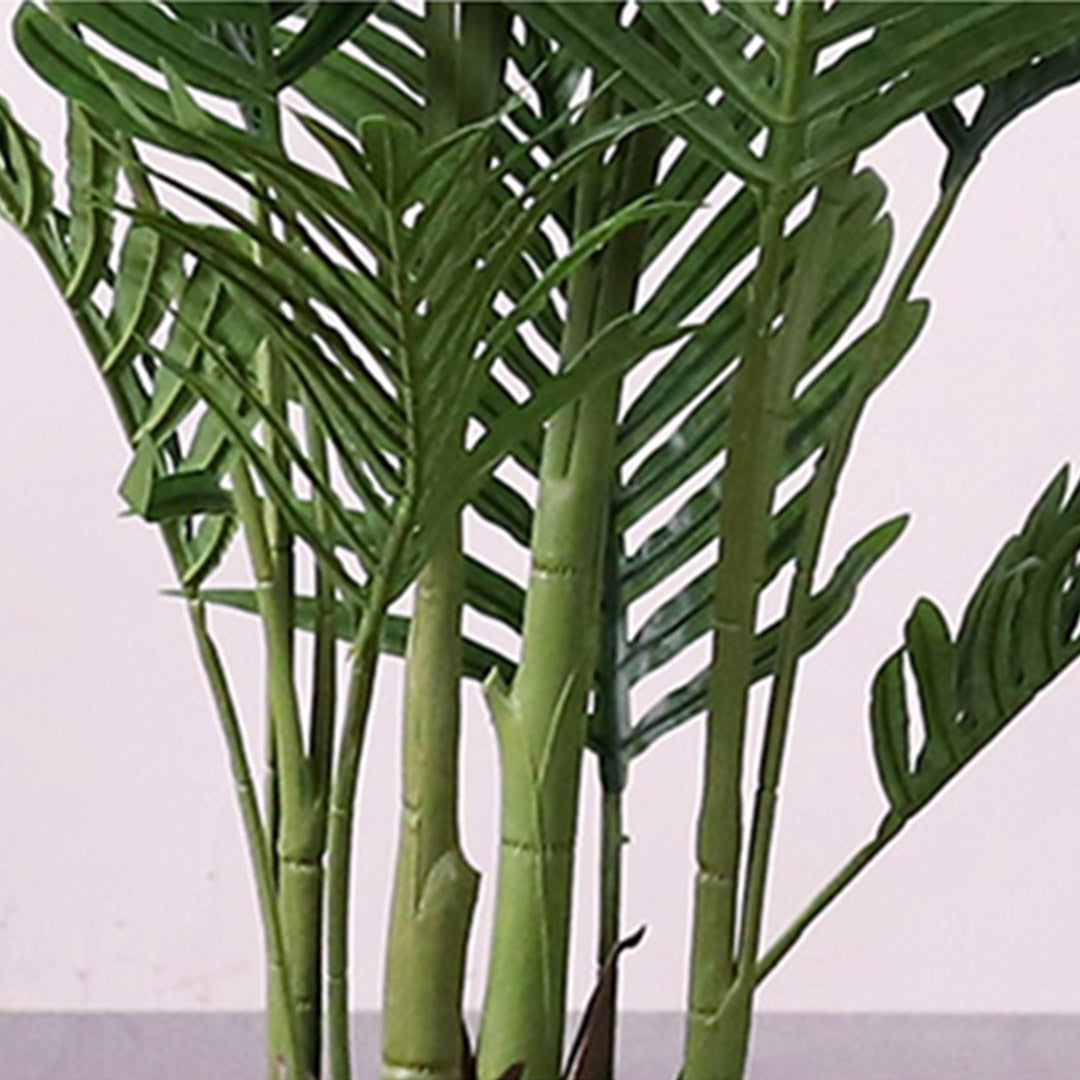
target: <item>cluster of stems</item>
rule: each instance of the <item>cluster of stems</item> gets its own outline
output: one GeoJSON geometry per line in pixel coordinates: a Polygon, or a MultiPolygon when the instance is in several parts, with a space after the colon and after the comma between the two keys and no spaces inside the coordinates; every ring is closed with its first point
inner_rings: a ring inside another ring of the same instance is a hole
{"type": "MultiPolygon", "coordinates": [[[[509,685],[495,672],[483,684],[499,747],[501,800],[495,910],[483,1013],[475,1059],[463,1016],[466,956],[480,879],[462,850],[458,786],[466,558],[459,515],[449,516],[428,547],[416,580],[406,654],[399,834],[384,985],[383,1072],[385,1080],[498,1080],[522,1068],[524,1080],[551,1080],[563,1074],[573,877],[583,762],[590,733],[600,745],[602,783],[598,970],[619,952],[628,689],[618,678],[623,628],[603,602],[614,593],[622,539],[614,524],[621,384],[602,380],[549,418],[542,438],[518,666],[509,685]]],[[[778,181],[758,187],[756,251],[732,400],[717,533],[723,539],[714,579],[702,798],[697,828],[694,910],[683,1080],[739,1080],[744,1075],[755,989],[818,916],[893,838],[900,825],[884,830],[851,860],[768,950],[763,946],[766,887],[794,689],[825,527],[857,422],[885,367],[917,279],[975,163],[953,171],[886,300],[875,330],[878,346],[847,385],[804,495],[791,582],[771,675],[754,805],[742,805],[760,598],[768,577],[777,484],[797,410],[796,391],[822,307],[839,224],[853,189],[851,159],[806,186],[793,180],[806,135],[780,123],[772,133],[763,158],[778,181]],[[791,210],[809,196],[815,205],[804,230],[789,227],[791,210]]],[[[259,489],[248,460],[235,453],[229,491],[251,564],[265,656],[266,777],[261,799],[245,751],[242,726],[198,589],[185,586],[191,622],[222,727],[254,869],[268,963],[269,1075],[304,1080],[351,1078],[348,970],[353,817],[373,684],[395,580],[415,524],[411,496],[400,497],[368,581],[344,694],[338,687],[339,591],[326,565],[315,567],[311,698],[305,709],[298,691],[296,539],[282,510],[259,489]]],[[[432,4],[426,18],[424,139],[431,144],[493,113],[500,102],[509,47],[509,15],[502,5],[432,4]]],[[[568,277],[559,354],[564,368],[606,327],[636,310],[649,229],[641,222],[621,231],[568,277]]],[[[570,245],[654,188],[668,135],[649,125],[581,167],[571,194],[570,245]]],[[[287,477],[293,460],[282,439],[297,395],[276,344],[267,338],[254,357],[268,459],[287,477]]],[[[793,48],[800,61],[781,72],[780,111],[794,116],[813,73],[813,50],[793,48]]],[[[302,436],[317,479],[331,490],[328,433],[310,408],[302,436]]],[[[92,304],[80,298],[75,319],[100,366],[110,353],[109,330],[92,304]]],[[[244,113],[251,133],[272,153],[283,149],[277,107],[244,113]]],[[[62,291],[72,275],[60,244],[39,232],[32,241],[62,291]]],[[[124,166],[135,203],[157,208],[154,194],[130,145],[124,166]]],[[[597,1080],[612,1080],[614,1021],[589,1053],[597,1080]]],[[[138,429],[120,372],[105,377],[125,431],[133,439],[138,429]]],[[[585,136],[608,121],[617,92],[593,98],[579,123],[585,136]]],[[[160,526],[179,579],[185,580],[181,525],[169,519],[160,526]]],[[[793,41],[810,32],[821,9],[796,4],[786,29],[793,41]]],[[[320,532],[334,531],[326,500],[315,491],[311,509],[320,532]]],[[[273,231],[270,190],[253,204],[257,227],[273,231]]],[[[273,43],[257,36],[250,44],[254,64],[268,65],[273,43]]],[[[399,335],[395,362],[407,366],[407,334],[399,335]]],[[[259,265],[274,255],[255,243],[251,259],[259,265]]],[[[614,1009],[614,966],[606,1008],[614,1009]]],[[[302,243],[284,224],[284,243],[302,243]]]]}

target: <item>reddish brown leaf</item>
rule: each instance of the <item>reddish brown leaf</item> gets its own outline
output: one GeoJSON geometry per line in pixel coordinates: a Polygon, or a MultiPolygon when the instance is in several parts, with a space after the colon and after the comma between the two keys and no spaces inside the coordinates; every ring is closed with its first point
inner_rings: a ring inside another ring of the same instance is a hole
{"type": "Polygon", "coordinates": [[[564,1080],[611,1080],[614,1066],[614,1043],[618,962],[623,951],[638,946],[646,931],[643,925],[633,934],[619,942],[612,951],[599,973],[597,983],[587,1004],[570,1052],[564,1072],[564,1080]]]}

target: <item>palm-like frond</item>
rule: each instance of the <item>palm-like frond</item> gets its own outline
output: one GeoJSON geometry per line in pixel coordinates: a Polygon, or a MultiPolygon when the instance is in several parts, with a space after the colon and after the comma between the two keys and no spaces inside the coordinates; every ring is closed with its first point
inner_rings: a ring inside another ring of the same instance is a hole
{"type": "MultiPolygon", "coordinates": [[[[618,4],[565,5],[528,3],[514,6],[524,21],[602,76],[618,73],[618,92],[638,107],[674,99],[691,106],[667,122],[688,144],[677,161],[693,190],[700,161],[715,185],[718,163],[746,185],[678,262],[644,310],[695,305],[758,241],[760,224],[751,190],[776,192],[785,208],[822,175],[906,118],[928,109],[950,109],[953,96],[975,83],[990,86],[988,101],[966,137],[965,150],[973,154],[1017,111],[1075,76],[1070,46],[1078,31],[1077,13],[1010,5],[840,4],[825,13],[814,5],[725,4],[718,9],[696,5],[643,5],[629,26],[618,4]],[[971,49],[972,35],[984,36],[991,49],[971,49]]],[[[715,541],[724,472],[713,477],[627,556],[626,532],[667,496],[722,457],[726,447],[736,364],[749,330],[748,282],[711,316],[709,329],[689,342],[636,398],[620,424],[621,457],[635,466],[614,497],[613,546],[605,600],[609,639],[602,697],[613,714],[594,726],[593,745],[621,763],[604,771],[613,778],[625,772],[625,757],[705,708],[706,673],[674,688],[633,725],[627,699],[634,684],[706,633],[712,625],[712,572],[706,569],[653,612],[629,641],[625,633],[627,608],[715,541]],[[679,427],[641,461],[640,449],[681,411],[679,427]]],[[[865,302],[883,267],[889,239],[885,218],[871,228],[882,197],[879,182],[864,172],[845,216],[851,239],[838,240],[833,280],[819,294],[820,309],[786,393],[825,356],[865,302]]],[[[869,334],[792,397],[775,483],[814,455],[855,369],[876,362],[879,381],[907,351],[925,320],[925,306],[896,315],[886,350],[869,334]]],[[[899,534],[889,523],[859,541],[810,608],[805,646],[814,644],[854,599],[854,586],[899,534]]],[[[792,556],[801,507],[796,497],[776,519],[766,558],[766,582],[792,556]]],[[[752,677],[769,674],[769,644],[780,624],[759,635],[752,677]]],[[[786,239],[778,280],[790,274],[797,252],[786,239]]],[[[781,288],[771,309],[775,315],[789,306],[781,288]]]]}
{"type": "Polygon", "coordinates": [[[990,81],[1042,54],[1053,54],[1074,37],[1080,25],[1080,12],[1054,4],[840,3],[827,10],[814,3],[795,3],[784,8],[752,2],[732,2],[713,9],[697,4],[642,5],[638,18],[648,24],[651,34],[620,27],[617,4],[593,4],[579,8],[560,4],[524,3],[514,7],[523,17],[605,75],[620,71],[620,91],[638,108],[664,101],[695,102],[696,108],[681,116],[674,126],[701,151],[756,186],[804,186],[857,151],[873,143],[906,118],[936,108],[970,86],[990,81]],[[790,140],[782,155],[760,140],[761,129],[790,140]]]}
{"type": "MultiPolygon", "coordinates": [[[[428,534],[478,488],[481,477],[526,433],[593,379],[613,376],[640,355],[679,336],[677,325],[647,328],[633,319],[603,328],[583,349],[591,361],[546,378],[526,404],[493,392],[488,370],[524,323],[550,306],[550,291],[613,236],[656,210],[646,203],[626,207],[593,229],[561,257],[534,268],[533,280],[522,289],[520,268],[541,221],[571,186],[577,169],[642,126],[662,119],[668,108],[615,120],[583,137],[572,137],[562,156],[534,174],[519,195],[505,189],[501,159],[485,165],[493,122],[480,123],[423,152],[408,124],[378,117],[364,122],[358,138],[339,134],[311,117],[306,126],[331,157],[342,179],[330,180],[201,109],[169,66],[169,90],[160,91],[100,57],[54,20],[27,8],[19,19],[22,46],[60,86],[134,135],[209,161],[251,195],[260,197],[291,236],[286,242],[225,202],[185,188],[223,221],[223,226],[195,226],[143,206],[134,211],[136,223],[152,224],[159,242],[190,250],[222,276],[234,298],[254,309],[277,344],[300,396],[325,420],[347,480],[368,521],[368,539],[353,528],[341,505],[334,511],[370,575],[403,497],[415,525],[395,593],[422,561],[428,534]],[[486,430],[477,444],[466,449],[461,439],[470,416],[486,430]],[[506,282],[514,310],[496,315],[491,304],[506,282]],[[261,264],[254,264],[236,238],[244,237],[266,254],[261,264]]],[[[279,498],[285,498],[293,529],[315,542],[288,484],[249,431],[237,430],[228,415],[238,395],[260,409],[244,359],[191,326],[179,311],[178,318],[216,356],[218,376],[232,383],[231,400],[201,373],[161,357],[174,374],[209,401],[279,498]]],[[[300,447],[280,434],[299,468],[311,477],[300,447]]],[[[530,151],[529,142],[507,150],[508,167],[530,151]]]]}
{"type": "Polygon", "coordinates": [[[1076,632],[1080,610],[1080,574],[1076,565],[1080,544],[1080,496],[1075,489],[1067,499],[1068,473],[1063,468],[1040,497],[1019,532],[1006,542],[980,581],[966,607],[955,638],[935,603],[921,598],[904,627],[904,645],[885,662],[874,678],[871,706],[874,757],[891,808],[881,828],[892,828],[918,811],[1010,723],[1037,694],[1080,655],[1076,632]],[[916,711],[905,690],[905,668],[913,677],[920,701],[916,711]]]}
{"type": "MultiPolygon", "coordinates": [[[[686,567],[716,541],[726,468],[720,467],[727,445],[737,358],[744,331],[748,280],[742,281],[709,320],[718,332],[699,336],[668,363],[628,409],[620,433],[624,462],[642,446],[649,448],[617,488],[613,502],[615,561],[605,596],[606,608],[618,622],[613,643],[614,665],[606,674],[623,718],[634,686],[712,630],[713,569],[707,566],[660,604],[631,636],[626,631],[630,607],[655,589],[670,592],[686,567]],[[668,496],[691,489],[631,553],[628,539],[668,496]],[[679,426],[662,442],[656,437],[679,415],[679,426]],[[708,481],[694,484],[704,472],[708,481]]],[[[823,289],[797,377],[809,376],[788,417],[778,481],[811,461],[831,432],[835,411],[846,395],[854,373],[869,362],[881,333],[868,332],[837,355],[836,340],[865,304],[883,268],[892,232],[887,218],[879,217],[883,188],[874,174],[865,171],[851,181],[846,213],[838,225],[837,244],[848,256],[831,266],[832,277],[823,289]]],[[[901,520],[877,528],[855,545],[813,601],[803,647],[814,646],[852,605],[857,584],[899,536],[901,520]]],[[[621,758],[619,771],[624,771],[630,757],[705,708],[705,671],[674,687],[611,744],[613,732],[607,731],[608,752],[621,758]]],[[[765,585],[794,556],[806,496],[804,490],[776,509],[767,557],[765,585]]],[[[882,379],[906,352],[925,319],[925,307],[914,304],[877,377],[882,379]]],[[[779,623],[759,632],[753,677],[770,675],[779,623]]],[[[785,275],[790,275],[807,222],[793,236],[785,275]]],[[[741,195],[726,213],[743,212],[741,195]]],[[[667,298],[663,287],[655,298],[662,304],[667,298]]]]}
{"type": "MultiPolygon", "coordinates": [[[[48,174],[35,145],[5,107],[0,112],[9,184],[0,183],[5,212],[41,252],[78,324],[110,392],[135,455],[120,490],[132,510],[152,520],[174,522],[174,550],[182,580],[194,588],[223,558],[234,529],[228,496],[219,484],[230,460],[230,444],[222,425],[146,351],[145,341],[161,336],[163,354],[176,364],[196,365],[200,349],[184,326],[172,319],[168,306],[178,304],[185,320],[249,353],[259,334],[242,309],[225,298],[221,281],[201,264],[187,270],[177,249],[145,227],[118,218],[107,203],[122,169],[135,186],[142,184],[141,198],[153,198],[141,166],[130,147],[122,164],[99,121],[77,105],[69,109],[67,184],[70,204],[66,213],[54,204],[48,174]],[[194,433],[182,439],[178,428],[189,420],[194,433]]],[[[242,404],[235,402],[237,415],[243,416],[242,404]]]]}
{"type": "MultiPolygon", "coordinates": [[[[387,489],[402,490],[402,394],[386,392],[369,368],[397,349],[387,275],[347,261],[351,249],[330,223],[343,214],[356,238],[385,257],[390,238],[358,192],[387,206],[421,193],[386,188],[394,154],[418,158],[414,137],[422,95],[421,19],[392,4],[355,20],[349,43],[294,74],[298,91],[332,123],[307,122],[342,171],[345,187],[276,159],[243,134],[200,112],[202,150],[177,126],[178,90],[171,98],[79,48],[52,25],[27,15],[20,35],[74,67],[86,100],[99,108],[110,89],[121,120],[139,134],[198,153],[232,145],[234,176],[255,156],[278,192],[283,218],[299,206],[318,257],[297,254],[270,236],[261,240],[278,258],[256,273],[235,238],[260,239],[256,228],[231,211],[232,235],[171,224],[177,244],[201,244],[203,257],[231,267],[219,287],[232,298],[231,309],[250,308],[253,297],[302,360],[293,374],[325,418],[375,531],[387,528],[387,489]],[[366,363],[320,313],[326,306],[348,315],[348,331],[362,337],[366,363]],[[359,144],[343,133],[374,111],[392,119],[370,123],[359,144]],[[302,294],[312,298],[287,326],[279,304],[302,294]],[[312,333],[338,364],[320,364],[312,333]]],[[[513,48],[542,93],[566,95],[585,64],[602,73],[616,70],[616,45],[678,62],[646,67],[650,79],[664,69],[676,87],[623,73],[618,91],[633,103],[700,102],[664,121],[671,130],[691,138],[657,188],[658,198],[693,205],[718,184],[717,158],[751,184],[803,183],[850,151],[857,132],[863,146],[900,115],[948,100],[955,90],[1003,69],[1043,41],[1048,49],[1073,31],[1039,11],[1018,40],[968,68],[940,72],[955,36],[1003,27],[1016,12],[970,13],[965,5],[887,5],[841,5],[806,29],[760,5],[728,5],[716,14],[692,5],[646,7],[630,29],[618,26],[615,5],[591,5],[570,15],[558,5],[529,4],[519,11],[530,29],[513,48]],[[799,165],[784,179],[763,168],[770,158],[748,148],[779,128],[800,130],[799,165]],[[795,113],[785,113],[777,90],[779,69],[817,70],[795,113]],[[905,35],[912,38],[883,65],[874,58],[905,35]],[[842,127],[840,142],[810,151],[842,127]],[[553,53],[545,43],[549,33],[564,46],[553,53]],[[892,85],[916,52],[919,62],[892,85]]],[[[626,633],[628,607],[670,578],[715,540],[722,474],[698,488],[629,555],[626,535],[667,497],[721,459],[746,309],[745,282],[709,317],[709,324],[668,361],[622,417],[619,440],[624,475],[613,497],[614,553],[604,606],[614,627],[603,679],[625,718],[631,688],[709,630],[711,575],[703,572],[658,608],[631,638],[626,633]],[[673,420],[678,425],[666,441],[641,454],[673,420]]],[[[446,149],[442,167],[431,165],[425,193],[433,206],[397,238],[415,257],[413,307],[434,298],[458,325],[466,307],[492,321],[479,295],[454,307],[453,292],[467,258],[440,262],[431,252],[450,251],[461,217],[491,214],[492,184],[450,197],[446,179],[481,141],[500,157],[500,177],[512,176],[526,193],[545,175],[536,155],[567,149],[567,125],[545,129],[531,109],[518,107],[512,118],[519,135],[497,122],[446,149]]],[[[482,376],[448,408],[447,371],[425,341],[451,356],[430,315],[416,321],[422,407],[442,435],[424,440],[441,478],[457,454],[456,483],[468,485],[480,514],[525,543],[531,514],[527,501],[504,480],[467,481],[453,416],[473,415],[486,428],[513,403],[500,381],[482,376]]],[[[758,214],[747,190],[716,215],[641,310],[636,326],[670,328],[685,319],[757,243],[758,214]]],[[[882,267],[889,240],[878,182],[863,172],[843,226],[858,243],[825,290],[802,370],[811,371],[862,306],[882,267]]],[[[499,289],[519,305],[519,319],[552,348],[560,338],[560,316],[538,274],[555,257],[543,231],[521,227],[500,266],[499,289]]],[[[854,368],[874,343],[869,338],[851,347],[801,392],[784,453],[781,477],[812,458],[854,368]]],[[[618,755],[633,754],[704,707],[704,675],[675,688],[615,740],[594,725],[593,746],[618,755]]],[[[860,579],[898,533],[885,525],[860,541],[819,596],[807,632],[808,648],[842,615],[860,579]]],[[[79,4],[65,12],[147,60],[168,16],[133,5],[118,15],[113,5],[79,4]]],[[[185,26],[166,57],[191,84],[235,97],[260,93],[265,81],[235,42],[216,45],[233,57],[213,74],[194,69],[185,26]]],[[[519,584],[474,560],[472,578],[489,586],[468,596],[471,606],[516,628],[524,596],[519,584]]],[[[552,380],[548,370],[511,321],[501,331],[497,353],[534,394],[552,380]]],[[[192,384],[172,357],[157,378],[151,426],[159,438],[176,423],[167,403],[193,400],[192,384]]],[[[771,578],[791,556],[801,510],[796,498],[777,517],[767,563],[771,578]]],[[[568,229],[568,187],[550,187],[527,221],[552,220],[568,229]]],[[[191,33],[222,37],[211,5],[173,5],[191,33]]],[[[658,259],[686,217],[673,214],[654,223],[647,246],[649,260],[658,259]]],[[[216,408],[236,410],[244,394],[234,362],[232,385],[217,371],[216,408]]],[[[914,307],[885,371],[908,348],[925,314],[914,307]]],[[[286,57],[305,31],[273,27],[276,55],[286,57]]],[[[775,626],[761,635],[754,676],[767,675],[775,626]]],[[[535,441],[505,442],[527,469],[536,469],[535,441]]],[[[376,532],[361,546],[353,516],[341,542],[374,554],[376,532]]],[[[431,497],[453,487],[425,476],[422,484],[431,497]]],[[[467,257],[475,259],[493,234],[482,231],[467,257]]],[[[93,244],[83,241],[83,266],[93,262],[93,244]]],[[[471,656],[488,658],[491,650],[472,642],[471,656]]],[[[295,522],[302,526],[301,500],[293,500],[295,522]]],[[[101,156],[101,140],[90,139],[87,150],[101,156]]],[[[198,322],[182,307],[179,323],[198,322]]],[[[224,343],[235,360],[240,343],[224,343]]],[[[470,340],[484,338],[476,322],[470,340]]]]}
{"type": "Polygon", "coordinates": [[[154,67],[169,63],[179,72],[186,84],[255,107],[269,104],[271,96],[295,81],[354,32],[369,17],[376,3],[358,3],[326,5],[251,3],[180,2],[164,4],[58,3],[53,8],[67,19],[98,34],[129,55],[154,67]],[[287,17],[298,18],[304,12],[303,25],[285,37],[274,38],[274,25],[287,17]]]}

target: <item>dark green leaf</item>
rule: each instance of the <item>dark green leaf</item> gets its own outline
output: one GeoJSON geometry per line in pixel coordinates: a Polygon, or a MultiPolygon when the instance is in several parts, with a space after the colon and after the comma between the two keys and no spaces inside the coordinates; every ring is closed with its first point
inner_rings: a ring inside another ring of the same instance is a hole
{"type": "Polygon", "coordinates": [[[920,600],[907,624],[904,647],[888,660],[875,678],[871,723],[875,757],[893,817],[902,819],[918,811],[1014,719],[1032,698],[1080,655],[1072,624],[1065,619],[1064,595],[1080,549],[1080,501],[1063,502],[1068,478],[1060,472],[1038,501],[1020,531],[1006,542],[975,590],[954,643],[939,611],[928,601],[920,600]],[[909,661],[919,695],[924,747],[913,765],[906,752],[914,721],[903,691],[903,664],[909,661]]]}

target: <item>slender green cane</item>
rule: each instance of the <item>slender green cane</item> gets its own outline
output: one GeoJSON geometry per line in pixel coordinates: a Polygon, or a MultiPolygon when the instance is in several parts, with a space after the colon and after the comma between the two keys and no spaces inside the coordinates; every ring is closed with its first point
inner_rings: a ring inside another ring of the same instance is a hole
{"type": "MultiPolygon", "coordinates": [[[[818,202],[810,228],[802,242],[789,289],[784,326],[776,341],[764,347],[771,353],[767,386],[756,416],[757,436],[743,444],[743,453],[752,450],[755,457],[744,456],[740,461],[753,480],[753,490],[747,494],[747,504],[752,497],[756,518],[731,516],[723,538],[734,554],[743,552],[754,568],[743,582],[757,586],[742,593],[743,613],[750,623],[741,623],[740,643],[752,640],[757,599],[764,569],[764,548],[756,546],[764,540],[757,527],[754,548],[742,548],[736,531],[748,521],[767,526],[780,441],[788,422],[790,397],[798,358],[810,336],[824,277],[820,268],[829,264],[836,223],[843,206],[827,182],[819,189],[818,202]]],[[[696,1005],[707,1009],[691,1017],[687,1046],[688,1076],[706,1075],[692,1070],[711,1068],[726,1078],[741,1076],[749,1022],[749,997],[739,977],[739,944],[726,935],[729,953],[722,979],[717,980],[707,965],[703,967],[697,948],[713,928],[704,917],[695,927],[694,990],[699,995],[696,1005]]],[[[734,805],[735,772],[742,759],[741,743],[745,722],[747,684],[742,686],[738,709],[739,757],[722,763],[729,801],[734,805]]],[[[724,899],[722,930],[725,935],[733,934],[737,864],[728,863],[729,890],[724,899]]],[[[728,819],[729,831],[722,833],[727,846],[724,853],[728,860],[737,857],[741,836],[733,831],[736,821],[728,819]]],[[[737,499],[739,495],[733,445],[732,487],[725,490],[725,499],[737,499]]],[[[720,641],[723,622],[718,630],[716,671],[725,669],[720,641]]],[[[698,897],[709,895],[707,878],[698,897]]],[[[843,170],[838,184],[843,187],[847,170],[843,170]]],[[[797,647],[798,636],[788,643],[797,647]]],[[[747,674],[740,666],[738,678],[747,674]]]]}
{"type": "MultiPolygon", "coordinates": [[[[801,564],[792,588],[788,620],[795,614],[797,625],[785,623],[776,685],[767,723],[759,797],[760,809],[754,821],[751,865],[743,955],[743,965],[747,979],[759,984],[778,964],[809,927],[899,833],[906,821],[887,820],[876,836],[857,851],[761,959],[757,958],[774,812],[795,671],[798,659],[795,643],[808,601],[812,569],[804,573],[801,564]],[[781,676],[788,667],[791,673],[781,686],[781,676]],[[785,648],[784,639],[790,630],[792,638],[785,648]]],[[[813,534],[807,541],[806,563],[815,564],[837,478],[850,452],[853,436],[889,338],[888,328],[901,313],[924,266],[941,236],[975,167],[974,162],[952,176],[923,227],[891,291],[881,320],[882,326],[878,355],[872,358],[849,393],[854,405],[846,410],[822,466],[820,493],[813,491],[807,519],[813,523],[813,534]]]]}
{"type": "MultiPolygon", "coordinates": [[[[259,612],[265,627],[268,715],[266,801],[279,902],[294,996],[287,1007],[298,1014],[302,1038],[301,1051],[310,1074],[319,1075],[321,1054],[321,916],[323,883],[322,850],[325,834],[325,809],[318,804],[310,762],[306,757],[294,677],[294,540],[281,513],[270,499],[256,507],[243,492],[236,497],[246,503],[241,518],[258,576],[259,612]]],[[[287,425],[286,371],[269,338],[261,344],[254,361],[261,394],[271,415],[287,425]]],[[[282,151],[280,110],[275,99],[268,108],[249,101],[244,110],[245,126],[271,151],[282,151]]],[[[272,77],[273,47],[267,19],[252,21],[254,64],[268,79],[272,77]]],[[[285,476],[290,470],[289,454],[271,425],[265,430],[266,449],[285,476]]],[[[264,198],[254,202],[255,224],[268,231],[274,228],[264,198]]],[[[274,1018],[281,1011],[271,998],[270,1054],[275,1057],[278,1033],[274,1018]]],[[[257,264],[266,256],[258,242],[252,251],[257,264]]]]}
{"type": "Polygon", "coordinates": [[[752,642],[758,592],[764,580],[764,558],[771,483],[764,477],[766,456],[760,444],[777,424],[762,424],[769,381],[766,369],[767,333],[775,309],[784,205],[768,206],[763,214],[761,261],[755,275],[750,323],[757,329],[747,347],[737,379],[731,424],[731,439],[721,512],[722,555],[717,569],[714,656],[710,669],[705,756],[704,794],[698,824],[690,999],[688,1014],[686,1080],[715,1080],[716,1044],[734,1037],[723,1030],[722,1008],[735,983],[736,898],[742,835],[742,776],[747,704],[752,671],[752,642]],[[752,467],[755,457],[764,467],[760,473],[752,467]]]}
{"type": "MultiPolygon", "coordinates": [[[[456,517],[439,537],[418,577],[405,661],[406,676],[402,768],[402,803],[384,985],[383,1036],[383,1075],[389,1080],[457,1080],[465,1069],[463,994],[466,950],[480,877],[461,852],[458,822],[458,772],[462,646],[460,622],[464,587],[460,524],[456,517]]],[[[429,106],[425,113],[425,136],[432,143],[450,134],[457,125],[482,118],[495,108],[507,45],[508,13],[498,5],[443,4],[430,9],[424,25],[429,106]]],[[[480,173],[485,163],[477,157],[471,167],[480,173]]]]}
{"type": "Polygon", "coordinates": [[[353,822],[358,779],[380,648],[380,634],[390,596],[390,584],[412,522],[412,498],[403,495],[384,552],[384,563],[370,583],[366,605],[352,650],[352,664],[336,766],[330,794],[326,894],[328,1023],[327,1036],[332,1080],[347,1080],[351,1077],[348,986],[350,889],[353,822]]]}
{"type": "Polygon", "coordinates": [[[292,993],[287,1009],[297,1017],[302,1040],[300,1049],[309,1074],[318,1076],[320,1035],[320,913],[322,885],[320,809],[317,803],[312,763],[307,755],[292,668],[291,627],[283,618],[278,602],[278,579],[264,523],[262,504],[254,489],[246,463],[240,461],[232,471],[234,503],[244,531],[255,576],[257,601],[264,628],[268,700],[279,772],[280,830],[278,841],[278,898],[292,993]]]}
{"type": "MultiPolygon", "coordinates": [[[[258,900],[264,928],[269,976],[276,989],[274,999],[283,1003],[291,1000],[289,976],[282,926],[277,907],[269,844],[263,827],[239,722],[219,653],[209,633],[203,602],[193,598],[188,605],[201,659],[209,682],[225,739],[256,881],[258,900]]],[[[285,1063],[289,1080],[301,1080],[310,1074],[301,1052],[302,1035],[296,1014],[287,1009],[277,1020],[281,1042],[280,1059],[275,1062],[275,1075],[280,1076],[280,1064],[285,1063]]]]}
{"type": "MultiPolygon", "coordinates": [[[[318,562],[315,568],[315,605],[316,611],[312,665],[309,752],[313,765],[316,801],[323,805],[328,799],[332,774],[337,688],[336,646],[337,640],[334,582],[318,562]]],[[[330,478],[326,438],[317,419],[309,408],[305,415],[308,445],[313,467],[328,485],[330,478]]],[[[317,490],[313,495],[316,526],[323,535],[329,535],[333,526],[323,496],[317,490]]],[[[325,814],[322,826],[325,832],[325,814]]]]}
{"type": "MultiPolygon", "coordinates": [[[[625,639],[625,623],[618,605],[617,565],[620,553],[620,538],[609,522],[604,554],[602,639],[593,722],[593,736],[597,743],[600,786],[600,828],[597,969],[601,978],[621,938],[621,915],[624,845],[623,806],[628,768],[624,746],[629,733],[628,688],[619,670],[625,639]]],[[[610,1080],[613,1075],[617,1026],[618,986],[618,966],[610,967],[612,990],[601,1006],[609,1013],[597,1029],[606,1033],[605,1045],[597,1049],[592,1059],[599,1074],[595,1080],[610,1080]]]]}
{"type": "MultiPolygon", "coordinates": [[[[813,574],[839,475],[850,452],[853,436],[890,337],[891,325],[906,305],[915,281],[954,206],[966,174],[953,180],[928,220],[893,287],[882,316],[879,352],[865,367],[847,394],[849,403],[842,411],[838,429],[831,437],[812,485],[780,642],[777,670],[770,699],[753,820],[734,988],[725,1005],[731,1020],[725,1027],[725,1040],[717,1047],[720,1075],[740,1077],[745,1066],[754,989],[758,981],[758,956],[777,799],[796,676],[800,655],[798,644],[805,621],[813,574]]],[[[855,857],[840,875],[846,885],[899,830],[886,829],[855,857]]],[[[836,888],[827,902],[839,894],[836,888]]]]}
{"type": "MultiPolygon", "coordinates": [[[[767,188],[761,195],[758,263],[750,282],[747,335],[735,384],[719,526],[723,545],[715,577],[713,656],[709,673],[704,790],[698,822],[694,911],[685,1070],[686,1080],[735,1080],[739,1072],[718,1073],[718,1048],[743,1042],[742,1008],[731,1008],[736,979],[736,902],[742,847],[742,773],[758,594],[765,580],[765,556],[769,533],[770,506],[783,430],[783,404],[788,387],[772,350],[773,323],[780,310],[780,271],[785,247],[783,223],[799,192],[781,186],[767,188]]],[[[767,151],[780,177],[788,175],[800,148],[796,135],[783,125],[775,128],[767,151]]],[[[804,60],[797,68],[783,71],[784,102],[791,112],[809,72],[804,60]]],[[[791,12],[792,35],[805,34],[812,12],[803,4],[791,12]]]]}
{"type": "MultiPolygon", "coordinates": [[[[189,611],[199,651],[216,706],[225,739],[241,810],[241,816],[256,878],[257,893],[266,942],[271,997],[284,1002],[290,1000],[285,941],[277,904],[273,846],[261,818],[238,717],[227,684],[224,666],[211,637],[202,604],[193,597],[189,602],[189,611]]],[[[299,1025],[289,1010],[274,1009],[270,1024],[278,1033],[276,1058],[271,1062],[272,1077],[280,1077],[283,1063],[291,1080],[301,1080],[314,1073],[304,1062],[299,1025]]],[[[94,304],[88,300],[71,309],[79,332],[99,369],[109,352],[107,326],[94,304]]],[[[67,281],[65,252],[57,237],[46,229],[27,236],[62,295],[67,281]]],[[[155,209],[159,203],[129,139],[121,138],[122,165],[138,206],[155,209]]],[[[124,390],[125,368],[104,375],[104,381],[120,423],[129,441],[139,424],[124,390]]],[[[162,523],[161,532],[178,578],[183,577],[184,555],[175,522],[162,523]]]]}

